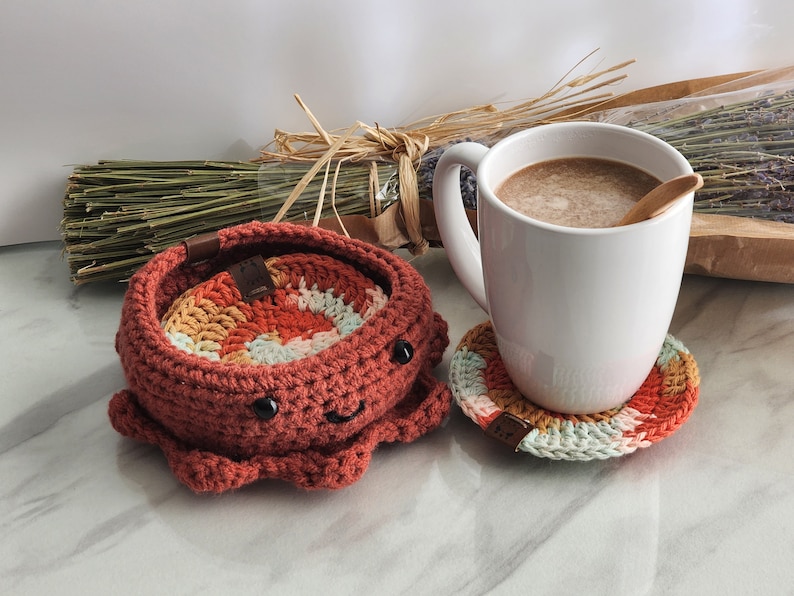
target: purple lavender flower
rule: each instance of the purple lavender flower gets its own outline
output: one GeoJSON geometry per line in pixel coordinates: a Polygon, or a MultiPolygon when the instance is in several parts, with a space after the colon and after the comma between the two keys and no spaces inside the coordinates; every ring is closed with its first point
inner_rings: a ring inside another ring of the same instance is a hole
{"type": "MultiPolygon", "coordinates": [[[[433,177],[438,160],[442,154],[448,147],[442,147],[430,151],[423,155],[421,162],[417,170],[417,177],[420,197],[432,199],[432,195],[433,177]]],[[[477,209],[477,190],[476,177],[472,171],[465,167],[461,167],[460,180],[461,190],[464,206],[468,209],[477,209]]],[[[451,144],[456,144],[457,142],[470,141],[470,139],[464,139],[451,144]]]]}

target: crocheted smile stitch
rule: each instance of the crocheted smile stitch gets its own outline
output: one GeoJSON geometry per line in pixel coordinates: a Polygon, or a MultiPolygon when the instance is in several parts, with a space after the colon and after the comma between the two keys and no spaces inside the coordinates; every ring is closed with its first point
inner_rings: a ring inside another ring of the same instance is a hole
{"type": "Polygon", "coordinates": [[[431,375],[448,344],[447,325],[432,309],[429,291],[418,272],[396,255],[318,228],[255,222],[218,232],[218,248],[200,263],[189,262],[190,245],[177,246],[156,256],[130,280],[115,344],[130,388],[117,393],[108,405],[111,422],[120,433],[161,447],[176,477],[197,492],[221,492],[264,478],[280,478],[305,488],[342,488],[361,478],[378,443],[412,441],[438,426],[448,414],[451,401],[450,389],[431,375]],[[258,258],[267,279],[267,292],[252,299],[240,286],[240,268],[230,267],[253,257],[258,258]]]}
{"type": "Polygon", "coordinates": [[[604,459],[621,456],[651,445],[671,435],[687,420],[697,404],[700,380],[697,364],[685,346],[669,334],[661,349],[656,363],[643,384],[629,401],[619,408],[589,415],[566,415],[542,409],[525,398],[515,387],[507,374],[497,348],[495,334],[489,321],[474,327],[465,334],[452,357],[450,365],[450,385],[455,399],[463,412],[491,436],[509,445],[517,451],[555,460],[581,460],[604,459]]]}

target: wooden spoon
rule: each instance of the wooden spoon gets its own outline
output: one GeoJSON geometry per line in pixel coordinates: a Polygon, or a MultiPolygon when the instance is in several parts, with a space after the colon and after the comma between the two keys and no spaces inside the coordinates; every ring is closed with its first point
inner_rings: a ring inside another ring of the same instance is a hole
{"type": "Polygon", "coordinates": [[[671,207],[674,202],[681,197],[702,187],[703,183],[702,175],[695,173],[682,175],[667,181],[654,188],[639,200],[614,227],[627,225],[653,218],[661,214],[671,207]]]}

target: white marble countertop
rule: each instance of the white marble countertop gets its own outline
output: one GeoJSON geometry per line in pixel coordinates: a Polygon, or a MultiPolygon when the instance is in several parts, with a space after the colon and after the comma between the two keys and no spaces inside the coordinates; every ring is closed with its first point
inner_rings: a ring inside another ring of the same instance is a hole
{"type": "MultiPolygon", "coordinates": [[[[71,286],[57,243],[0,248],[0,516],[0,592],[11,594],[526,594],[714,594],[791,593],[794,585],[794,432],[785,425],[794,418],[792,359],[794,352],[794,286],[686,277],[671,331],[691,349],[700,367],[702,383],[699,405],[687,423],[671,438],[623,458],[585,463],[553,462],[513,453],[487,437],[455,407],[444,426],[413,444],[380,447],[363,479],[343,490],[306,492],[278,481],[265,481],[222,496],[197,496],[174,480],[159,450],[119,436],[108,423],[107,406],[111,394],[125,385],[113,345],[124,290],[123,285],[71,286]]],[[[436,309],[449,321],[452,345],[485,316],[459,286],[441,250],[413,260],[431,286],[436,309]]],[[[445,378],[451,347],[437,373],[445,378]]]]}

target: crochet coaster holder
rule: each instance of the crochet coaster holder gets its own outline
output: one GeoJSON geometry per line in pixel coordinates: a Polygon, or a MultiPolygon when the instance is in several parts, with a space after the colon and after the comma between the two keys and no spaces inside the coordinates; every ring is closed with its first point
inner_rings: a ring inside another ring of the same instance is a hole
{"type": "Polygon", "coordinates": [[[447,325],[432,308],[429,290],[416,270],[394,254],[329,231],[294,224],[253,222],[194,239],[160,253],[131,278],[124,302],[116,345],[129,387],[113,396],[108,407],[111,423],[119,433],[160,447],[176,477],[196,492],[223,492],[263,478],[283,479],[303,488],[341,488],[358,480],[368,467],[373,452],[379,443],[410,442],[439,426],[448,413],[452,400],[449,388],[431,375],[448,344],[447,325]]]}
{"type": "Polygon", "coordinates": [[[561,414],[540,408],[524,397],[515,387],[507,374],[497,348],[495,335],[491,323],[487,321],[473,328],[465,334],[452,357],[450,365],[450,386],[454,397],[464,414],[480,426],[487,435],[507,445],[515,451],[555,460],[588,460],[618,457],[649,446],[671,435],[687,420],[697,404],[700,380],[696,362],[684,345],[668,334],[655,365],[642,385],[629,401],[619,408],[589,415],[575,415],[561,414]]]}

